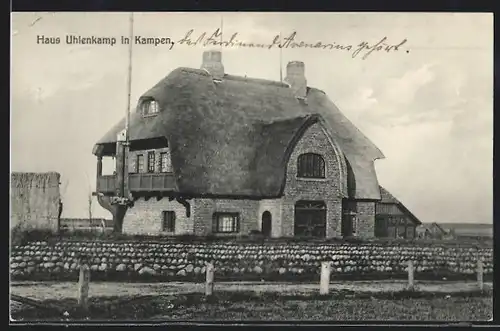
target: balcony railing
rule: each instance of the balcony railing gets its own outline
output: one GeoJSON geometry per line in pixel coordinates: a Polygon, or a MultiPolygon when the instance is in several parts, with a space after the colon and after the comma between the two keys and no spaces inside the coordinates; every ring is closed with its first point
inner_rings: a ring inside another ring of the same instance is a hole
{"type": "MultiPolygon", "coordinates": [[[[171,191],[175,189],[176,185],[174,175],[171,173],[142,173],[138,174],[129,174],[129,190],[132,192],[163,191],[171,191]]],[[[116,179],[114,175],[107,175],[98,177],[97,184],[97,192],[108,193],[116,192],[116,179]]]]}
{"type": "Polygon", "coordinates": [[[170,191],[175,189],[176,185],[174,175],[171,173],[147,173],[143,174],[129,174],[129,189],[132,191],[170,191]]]}

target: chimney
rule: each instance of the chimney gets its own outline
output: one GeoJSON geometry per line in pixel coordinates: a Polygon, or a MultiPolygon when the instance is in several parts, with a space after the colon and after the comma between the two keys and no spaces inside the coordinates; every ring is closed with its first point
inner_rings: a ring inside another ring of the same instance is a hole
{"type": "Polygon", "coordinates": [[[218,50],[203,51],[203,60],[201,68],[207,70],[212,76],[214,80],[222,80],[224,73],[224,67],[222,63],[222,51],[218,50]]]}
{"type": "Polygon", "coordinates": [[[298,98],[305,99],[307,92],[307,81],[305,77],[305,67],[304,62],[298,61],[292,61],[287,64],[285,82],[289,84],[294,94],[298,98]]]}

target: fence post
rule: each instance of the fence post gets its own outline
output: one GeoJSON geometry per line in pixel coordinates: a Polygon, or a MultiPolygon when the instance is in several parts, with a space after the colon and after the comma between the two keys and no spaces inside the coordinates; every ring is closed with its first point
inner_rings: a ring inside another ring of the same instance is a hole
{"type": "Polygon", "coordinates": [[[484,274],[483,267],[483,263],[481,259],[478,259],[477,264],[477,281],[479,289],[482,291],[484,287],[483,278],[483,272],[484,274]]]}
{"type": "Polygon", "coordinates": [[[329,262],[322,262],[321,264],[321,268],[320,289],[320,293],[321,295],[325,295],[329,293],[330,274],[331,272],[331,263],[329,262]]]}
{"type": "Polygon", "coordinates": [[[214,267],[212,263],[208,263],[206,267],[206,283],[205,294],[206,296],[210,296],[213,294],[214,278],[214,267]]]}
{"type": "Polygon", "coordinates": [[[80,270],[78,288],[78,304],[82,309],[87,310],[88,308],[88,297],[90,277],[90,269],[88,265],[84,264],[80,266],[80,270]]]}
{"type": "Polygon", "coordinates": [[[409,260],[411,261],[408,261],[408,288],[411,290],[415,289],[414,288],[414,268],[413,261],[409,260]]]}

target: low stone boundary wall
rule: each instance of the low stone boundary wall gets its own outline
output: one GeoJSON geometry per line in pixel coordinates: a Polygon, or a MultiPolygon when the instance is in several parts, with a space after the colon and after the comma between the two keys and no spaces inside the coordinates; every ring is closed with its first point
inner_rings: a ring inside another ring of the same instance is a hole
{"type": "Polygon", "coordinates": [[[492,277],[493,269],[493,248],[476,248],[444,245],[428,247],[407,245],[387,246],[375,244],[280,244],[274,243],[258,244],[236,243],[196,243],[123,242],[89,241],[62,241],[57,243],[33,242],[13,249],[11,253],[11,274],[13,279],[38,280],[77,280],[80,262],[89,264],[93,280],[166,281],[172,280],[193,281],[205,281],[205,264],[213,263],[216,269],[215,280],[244,280],[318,281],[321,262],[332,261],[332,279],[383,279],[407,277],[407,262],[413,261],[416,279],[475,279],[478,258],[483,261],[485,280],[492,277]]]}

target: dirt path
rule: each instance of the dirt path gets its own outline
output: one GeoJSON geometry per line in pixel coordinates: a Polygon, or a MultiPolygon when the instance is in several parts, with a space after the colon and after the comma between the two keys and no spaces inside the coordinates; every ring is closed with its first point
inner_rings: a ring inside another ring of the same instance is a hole
{"type": "MultiPolygon", "coordinates": [[[[167,283],[127,283],[105,282],[94,282],[90,284],[89,295],[93,297],[129,296],[163,294],[163,295],[193,292],[204,292],[205,284],[199,283],[171,282],[167,283]]],[[[12,282],[10,287],[11,293],[36,300],[76,298],[77,290],[77,282],[12,282]]],[[[319,284],[275,283],[241,282],[223,282],[215,284],[214,290],[235,291],[254,291],[300,293],[311,293],[319,290],[319,284]]],[[[332,282],[330,286],[331,290],[353,290],[357,292],[397,291],[405,288],[407,284],[405,281],[344,281],[340,282],[332,282]]],[[[434,282],[417,282],[418,289],[422,291],[450,293],[451,292],[461,292],[474,290],[477,286],[475,282],[464,282],[436,281],[434,282]]],[[[485,287],[493,287],[492,283],[485,283],[485,287]]]]}

